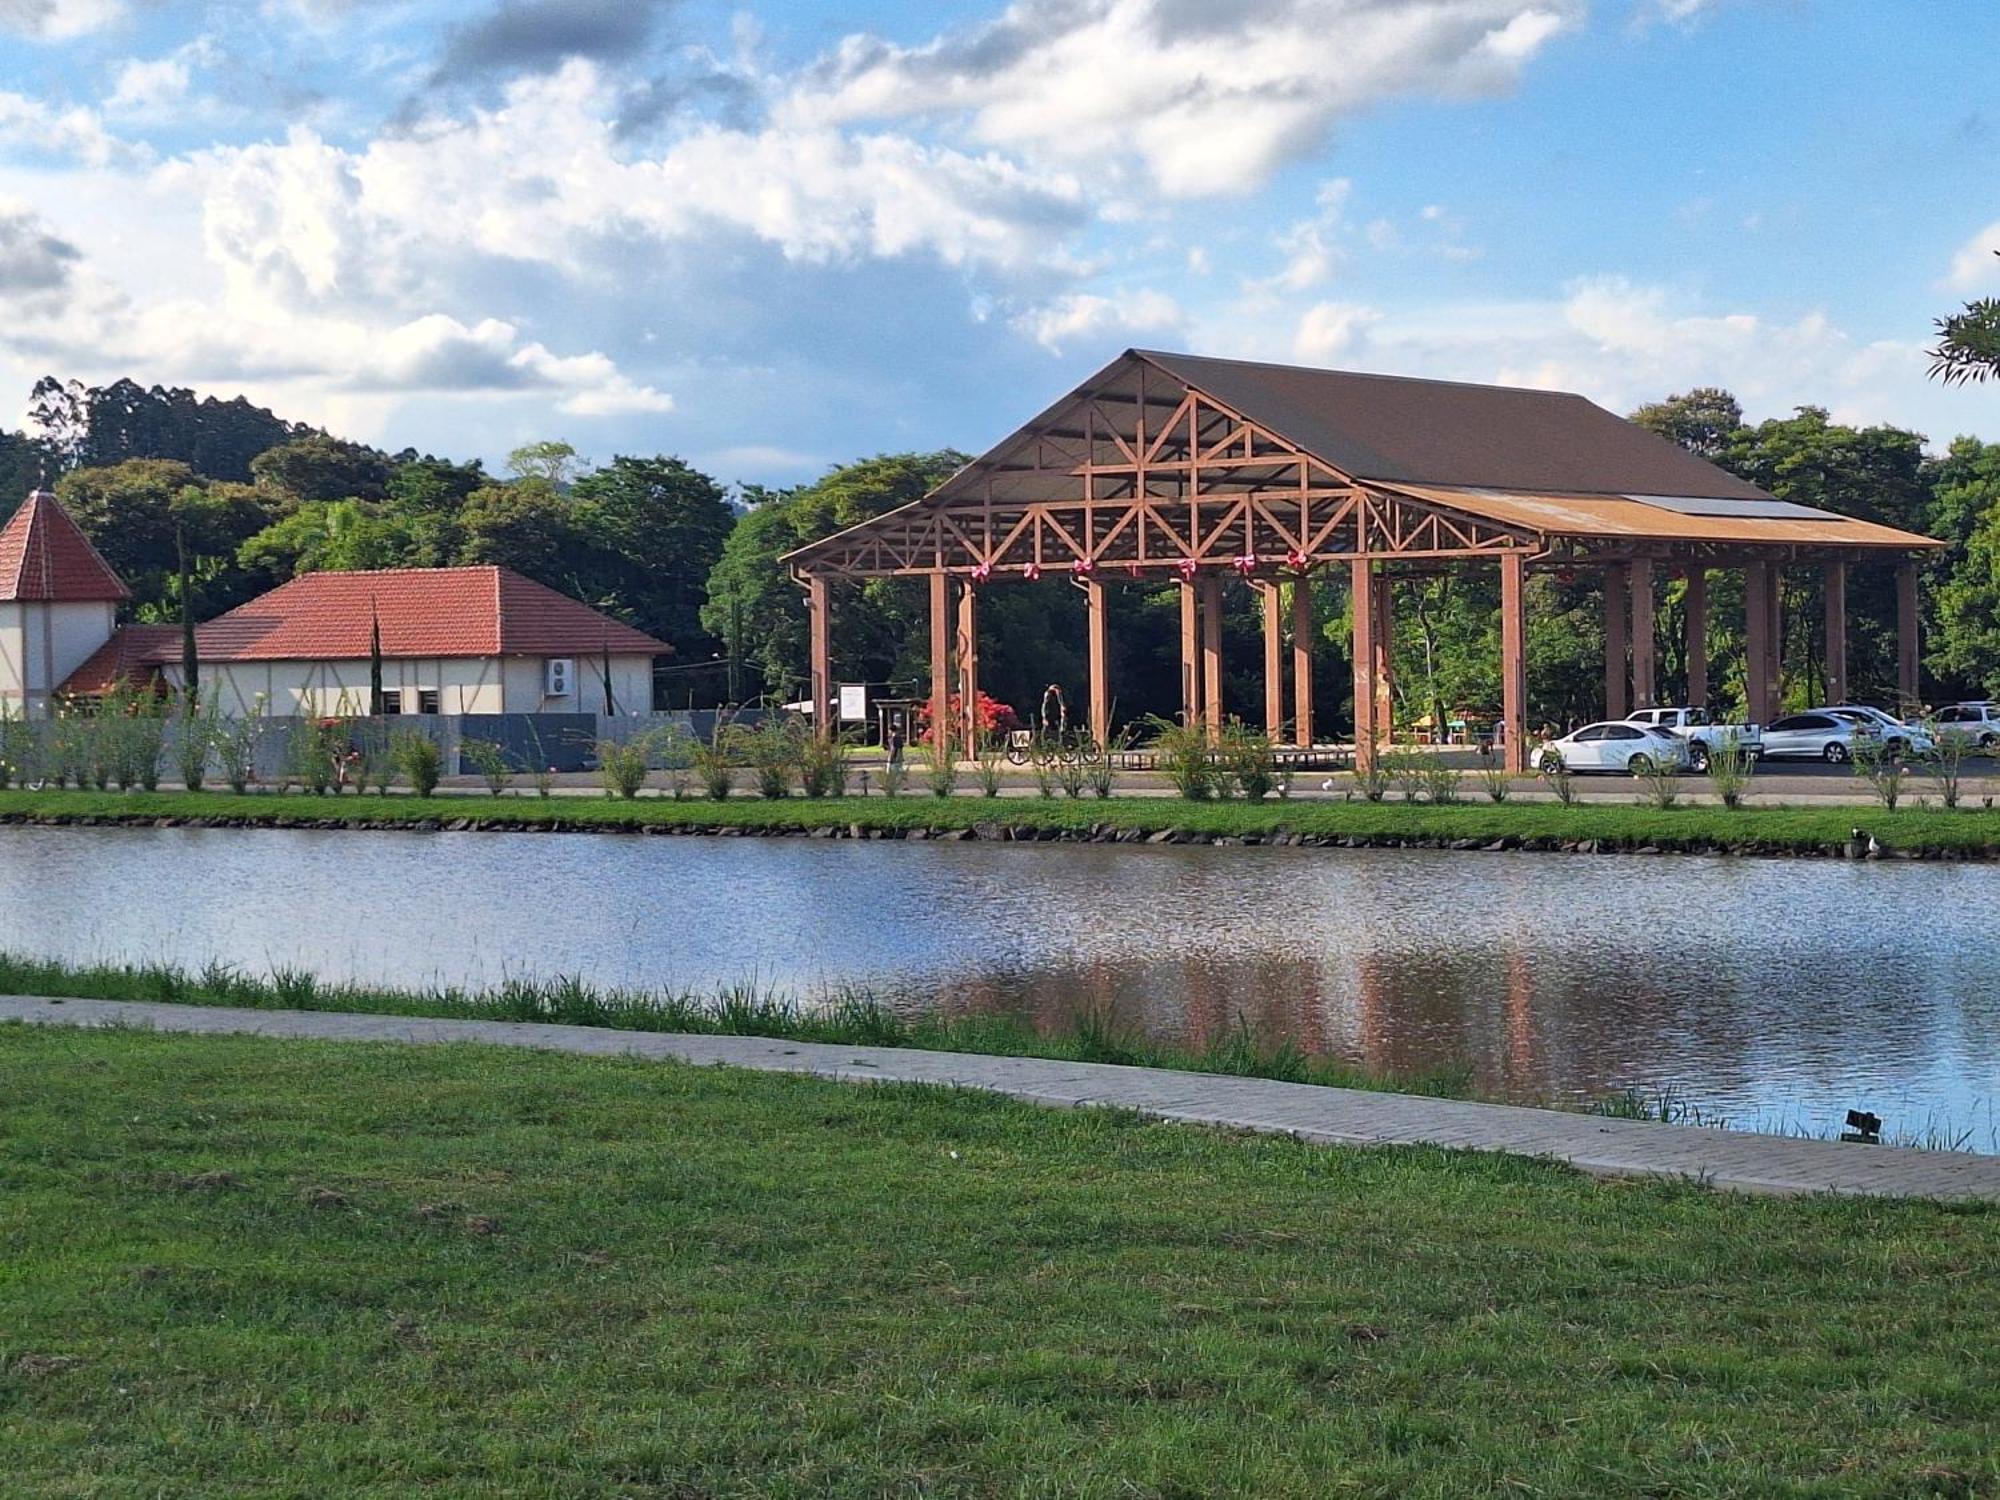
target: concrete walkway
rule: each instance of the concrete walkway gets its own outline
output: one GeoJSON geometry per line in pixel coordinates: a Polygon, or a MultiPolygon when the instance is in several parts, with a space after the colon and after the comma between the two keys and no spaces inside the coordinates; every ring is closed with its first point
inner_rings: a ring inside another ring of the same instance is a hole
{"type": "Polygon", "coordinates": [[[1240,1128],[1338,1145],[1438,1145],[1554,1159],[1595,1175],[1684,1178],[1734,1190],[1776,1193],[1828,1192],[1926,1198],[2000,1200],[2000,1157],[1854,1145],[1597,1117],[1567,1112],[1142,1068],[904,1049],[839,1046],[760,1038],[659,1034],[557,1025],[0,996],[0,1020],[80,1026],[127,1026],[185,1033],[250,1033],[275,1037],[418,1043],[475,1042],[602,1056],[628,1055],[856,1080],[921,1082],[979,1089],[1051,1106],[1113,1105],[1165,1120],[1240,1128]]]}

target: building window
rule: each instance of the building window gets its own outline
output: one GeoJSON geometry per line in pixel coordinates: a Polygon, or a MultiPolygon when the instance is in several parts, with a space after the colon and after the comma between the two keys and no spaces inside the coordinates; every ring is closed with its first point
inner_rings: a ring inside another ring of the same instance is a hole
{"type": "Polygon", "coordinates": [[[381,696],[381,710],[384,715],[400,715],[402,711],[402,695],[400,690],[384,690],[381,696]]]}
{"type": "Polygon", "coordinates": [[[417,712],[421,715],[436,715],[441,712],[440,693],[438,689],[419,688],[417,694],[418,707],[417,712]]]}

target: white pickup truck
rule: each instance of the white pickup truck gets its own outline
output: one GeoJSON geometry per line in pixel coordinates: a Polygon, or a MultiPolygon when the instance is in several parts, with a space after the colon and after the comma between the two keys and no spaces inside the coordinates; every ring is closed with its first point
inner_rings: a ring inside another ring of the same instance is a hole
{"type": "Polygon", "coordinates": [[[1735,744],[1752,763],[1762,757],[1762,727],[1754,724],[1720,724],[1711,720],[1706,709],[1701,707],[1655,707],[1640,710],[1627,716],[1627,722],[1667,729],[1689,742],[1690,764],[1698,772],[1706,769],[1711,752],[1718,747],[1735,744]]]}

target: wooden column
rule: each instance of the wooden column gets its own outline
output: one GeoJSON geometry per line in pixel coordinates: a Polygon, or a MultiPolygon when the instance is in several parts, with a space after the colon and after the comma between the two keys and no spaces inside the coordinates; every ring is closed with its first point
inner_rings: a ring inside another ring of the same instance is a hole
{"type": "Polygon", "coordinates": [[[1088,630],[1089,712],[1090,732],[1097,745],[1108,747],[1110,742],[1110,689],[1108,679],[1108,622],[1104,585],[1093,577],[1085,582],[1088,630]]]}
{"type": "Polygon", "coordinates": [[[1517,773],[1527,770],[1526,719],[1527,688],[1525,651],[1524,560],[1522,553],[1508,552],[1501,557],[1502,691],[1502,708],[1505,770],[1517,773]]]}
{"type": "Polygon", "coordinates": [[[1604,679],[1605,718],[1621,719],[1627,714],[1627,674],[1629,571],[1625,565],[1613,564],[1605,566],[1603,579],[1605,640],[1604,679]]]}
{"type": "Polygon", "coordinates": [[[950,577],[942,571],[929,576],[930,686],[930,716],[933,749],[949,754],[958,737],[957,726],[951,722],[950,696],[951,682],[951,654],[950,577]]]}
{"type": "Polygon", "coordinates": [[[1706,624],[1707,612],[1707,571],[1697,564],[1689,568],[1684,604],[1686,617],[1687,702],[1690,706],[1705,707],[1708,701],[1706,624]]]}
{"type": "Polygon", "coordinates": [[[978,706],[977,594],[970,582],[963,585],[958,604],[956,648],[958,664],[958,688],[961,701],[959,733],[969,755],[977,752],[979,731],[978,706]]]}
{"type": "Polygon", "coordinates": [[[1200,596],[1203,696],[1203,718],[1211,743],[1219,742],[1223,725],[1221,628],[1222,620],[1222,579],[1209,575],[1201,580],[1200,596]]]}
{"type": "Polygon", "coordinates": [[[1375,621],[1372,636],[1374,658],[1375,696],[1373,726],[1377,742],[1385,746],[1393,743],[1393,698],[1394,676],[1393,586],[1390,575],[1385,571],[1377,577],[1372,593],[1375,612],[1375,621]]]}
{"type": "Polygon", "coordinates": [[[1906,559],[1898,564],[1896,573],[1898,690],[1901,712],[1914,714],[1920,709],[1918,578],[1917,562],[1913,559],[1906,559]]]}
{"type": "Polygon", "coordinates": [[[1651,559],[1640,558],[1630,566],[1632,708],[1652,707],[1657,702],[1653,569],[1651,559]]]}
{"type": "Polygon", "coordinates": [[[1825,653],[1825,687],[1828,703],[1838,705],[1848,701],[1847,660],[1846,564],[1841,561],[1828,561],[1823,566],[1825,653]]]}
{"type": "Polygon", "coordinates": [[[1194,581],[1183,579],[1180,585],[1182,696],[1182,718],[1185,725],[1192,727],[1201,721],[1202,716],[1198,592],[1194,581]]]}
{"type": "Polygon", "coordinates": [[[1262,580],[1255,585],[1261,597],[1264,644],[1264,679],[1266,732],[1274,744],[1281,741],[1285,721],[1284,704],[1285,700],[1283,671],[1282,608],[1279,586],[1274,580],[1262,580]]]}
{"type": "Polygon", "coordinates": [[[1377,658],[1375,632],[1380,615],[1375,600],[1375,580],[1371,565],[1366,559],[1355,559],[1350,566],[1352,605],[1352,652],[1355,731],[1354,736],[1355,763],[1358,770],[1373,765],[1376,751],[1376,674],[1377,658]]]}
{"type": "Polygon", "coordinates": [[[1761,725],[1771,721],[1773,703],[1770,675],[1771,583],[1768,565],[1754,561],[1744,568],[1746,697],[1750,720],[1761,725]]]}
{"type": "Polygon", "coordinates": [[[827,583],[823,577],[813,576],[807,580],[807,602],[809,617],[809,690],[812,707],[814,733],[822,739],[830,738],[835,732],[830,663],[829,607],[827,583]]]}
{"type": "Polygon", "coordinates": [[[1293,722],[1295,741],[1299,747],[1310,748],[1314,741],[1312,675],[1315,626],[1310,581],[1302,575],[1292,583],[1292,644],[1294,707],[1293,722]]]}
{"type": "Polygon", "coordinates": [[[1765,636],[1767,659],[1766,675],[1772,716],[1782,713],[1783,695],[1783,635],[1782,618],[1783,566],[1775,562],[1767,565],[1768,586],[1766,596],[1769,620],[1765,636]]]}

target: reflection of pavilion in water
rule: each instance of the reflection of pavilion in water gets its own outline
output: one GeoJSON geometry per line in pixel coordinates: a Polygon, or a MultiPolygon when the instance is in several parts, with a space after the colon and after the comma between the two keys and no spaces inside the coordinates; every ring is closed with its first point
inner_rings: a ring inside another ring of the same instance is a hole
{"type": "MultiPolygon", "coordinates": [[[[1542,1099],[1595,1095],[1643,1079],[1646,1062],[1691,1025],[1688,993],[1634,982],[1580,984],[1560,966],[1541,984],[1531,944],[1505,943],[1478,954],[1347,953],[1321,957],[1205,954],[1174,961],[1083,958],[941,982],[938,1000],[947,1014],[1016,1014],[1046,1033],[1067,1030],[1081,1013],[1105,1014],[1151,1038],[1201,1049],[1243,1026],[1267,1045],[1287,1040],[1309,1054],[1341,1058],[1383,1076],[1407,1076],[1465,1066],[1478,1092],[1499,1098],[1542,1099]]],[[[1734,1016],[1703,1017],[1709,1049],[1747,1064],[1756,1041],[1734,1016]]]]}

